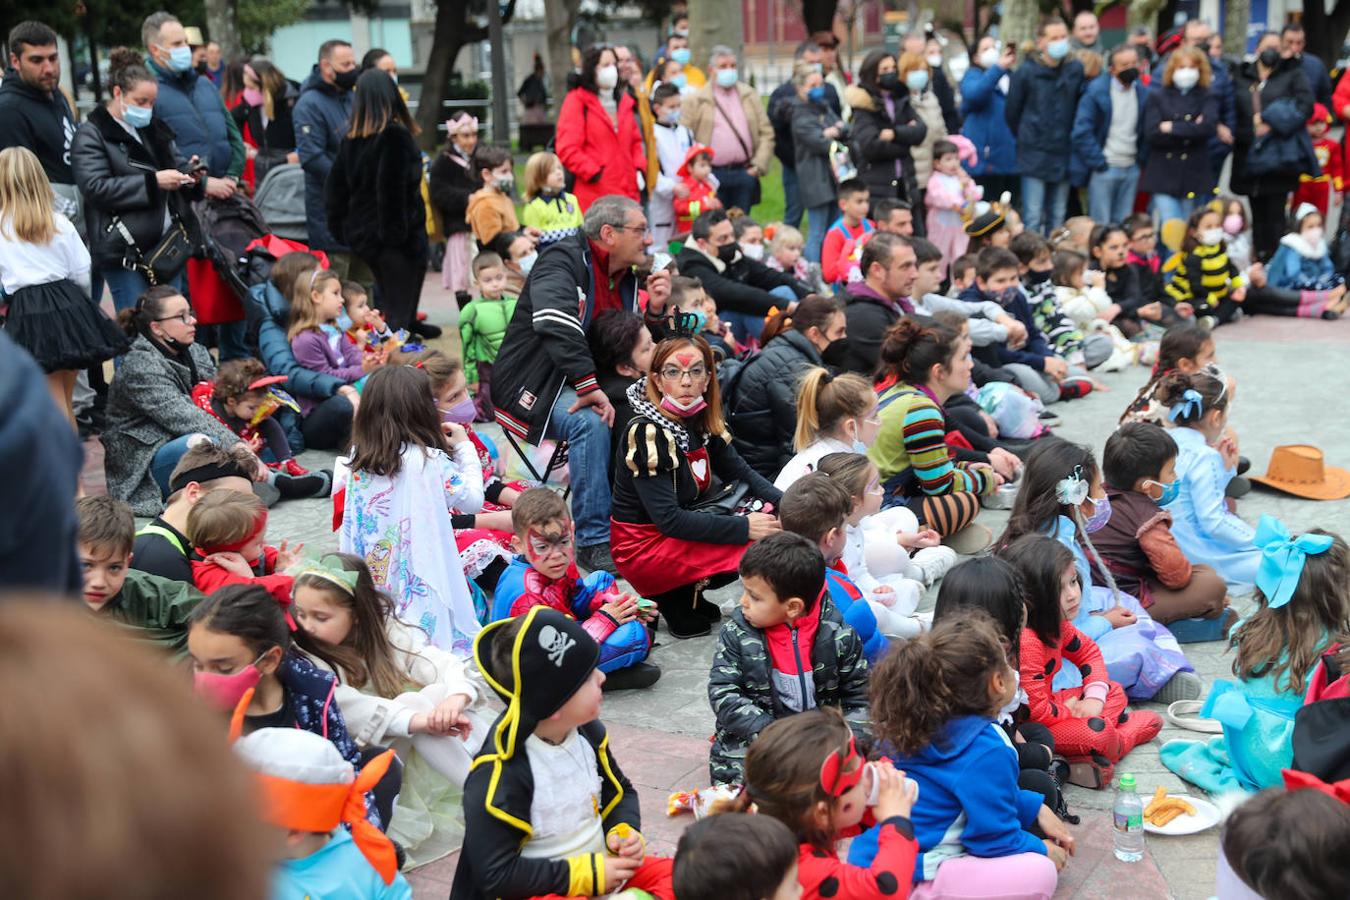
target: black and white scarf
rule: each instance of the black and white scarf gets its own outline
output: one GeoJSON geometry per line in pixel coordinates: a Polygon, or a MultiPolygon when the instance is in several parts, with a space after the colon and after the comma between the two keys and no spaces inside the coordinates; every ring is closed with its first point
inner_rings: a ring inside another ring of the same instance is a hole
{"type": "Polygon", "coordinates": [[[647,418],[662,426],[675,437],[676,443],[682,453],[689,453],[690,434],[683,424],[663,412],[648,399],[646,391],[647,377],[643,376],[627,388],[626,395],[635,415],[647,418]]]}

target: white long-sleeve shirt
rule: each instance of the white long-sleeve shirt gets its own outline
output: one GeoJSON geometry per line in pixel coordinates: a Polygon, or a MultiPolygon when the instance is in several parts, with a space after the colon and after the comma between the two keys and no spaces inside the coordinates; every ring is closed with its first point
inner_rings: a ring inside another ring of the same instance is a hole
{"type": "Polygon", "coordinates": [[[61,214],[55,214],[57,233],[51,242],[45,245],[30,244],[16,239],[8,222],[0,217],[0,285],[8,296],[23,288],[67,279],[78,285],[88,294],[91,287],[90,271],[91,261],[88,250],[69,220],[61,214]]]}

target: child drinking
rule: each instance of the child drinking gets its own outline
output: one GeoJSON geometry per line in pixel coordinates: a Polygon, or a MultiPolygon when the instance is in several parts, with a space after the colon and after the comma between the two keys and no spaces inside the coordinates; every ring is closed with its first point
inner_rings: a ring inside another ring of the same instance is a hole
{"type": "Polygon", "coordinates": [[[600,645],[599,669],[607,675],[606,691],[648,688],[660,678],[660,668],[645,661],[651,649],[651,637],[647,624],[655,619],[654,606],[620,590],[610,572],[594,571],[584,579],[579,577],[574,562],[574,527],[563,496],[547,488],[533,488],[522,493],[512,509],[513,526],[512,549],[517,553],[495,586],[492,620],[522,615],[535,606],[546,606],[581,623],[583,629],[600,645]]]}
{"type": "Polygon", "coordinates": [[[721,201],[717,197],[718,181],[712,173],[714,155],[712,148],[704,145],[694,145],[689,148],[676,174],[684,191],[676,193],[673,204],[675,226],[674,235],[678,238],[689,234],[694,220],[704,212],[722,207],[721,201]]]}
{"type": "Polygon", "coordinates": [[[290,548],[284,539],[279,548],[265,545],[265,536],[268,517],[266,508],[255,494],[235,491],[216,491],[201,498],[188,512],[186,533],[196,551],[192,564],[194,585],[204,593],[211,593],[227,584],[253,584],[264,588],[284,605],[289,604],[292,579],[284,571],[298,560],[303,543],[290,548]]]}
{"type": "Polygon", "coordinates": [[[828,295],[830,291],[821,273],[820,264],[808,261],[804,257],[805,238],[796,227],[780,223],[771,223],[763,229],[768,240],[767,253],[764,262],[771,269],[789,274],[809,287],[812,293],[828,295]]]}
{"type": "Polygon", "coordinates": [[[709,696],[717,724],[709,762],[712,783],[733,784],[742,782],[745,753],[758,734],[775,719],[820,706],[838,706],[855,729],[864,729],[868,718],[866,691],[868,667],[857,632],[848,627],[826,593],[825,564],[819,548],[801,535],[779,532],[749,546],[738,565],[743,591],[739,606],[723,625],[710,673],[709,696]]]}
{"type": "Polygon", "coordinates": [[[1096,644],[1073,625],[1081,604],[1082,590],[1073,554],[1055,539],[1037,535],[1024,535],[1000,553],[1021,573],[1028,613],[1019,648],[1021,683],[1027,693],[1032,720],[1048,727],[1054,737],[1056,751],[1071,761],[1070,781],[1081,786],[1099,789],[1111,785],[1115,764],[1134,747],[1155,737],[1162,728],[1162,719],[1154,712],[1126,709],[1127,697],[1120,685],[1108,679],[1105,663],[1096,644]],[[1083,686],[1054,691],[1051,683],[1066,659],[1078,668],[1083,686]]]}
{"type": "MultiPolygon", "coordinates": [[[[936,625],[932,632],[893,648],[879,665],[871,693],[878,737],[894,764],[918,785],[921,801],[910,814],[918,849],[910,897],[985,896],[1049,899],[1055,891],[1058,874],[1075,850],[1075,839],[1038,793],[1020,788],[1017,754],[994,719],[1016,696],[1019,681],[989,617],[977,611],[969,611],[936,625]]],[[[853,841],[848,860],[856,865],[871,862],[878,844],[870,830],[853,841]]]]}
{"type": "Polygon", "coordinates": [[[461,788],[487,732],[480,693],[463,660],[428,644],[425,633],[397,619],[392,599],[376,587],[364,560],[345,554],[331,554],[301,561],[294,569],[293,604],[297,642],[319,668],[333,673],[339,680],[333,694],[353,739],[361,746],[382,745],[396,750],[404,765],[404,778],[391,830],[414,866],[439,858],[455,848],[459,840],[459,793],[447,794],[446,785],[461,788]]]}
{"type": "Polygon", "coordinates": [[[338,326],[344,330],[351,341],[366,350],[372,351],[382,347],[388,351],[396,349],[402,342],[399,336],[406,337],[404,331],[397,334],[390,329],[379,311],[370,305],[367,291],[364,285],[354,281],[342,282],[343,311],[339,316],[338,326]]]}
{"type": "Polygon", "coordinates": [[[580,231],[583,217],[576,196],[565,191],[566,175],[563,165],[556,155],[550,152],[539,152],[530,156],[526,162],[524,195],[526,202],[521,214],[523,226],[539,230],[538,249],[576,234],[580,231]]]}
{"type": "Polygon", "coordinates": [[[798,845],[792,832],[784,824],[769,816],[746,813],[725,812],[693,822],[680,836],[673,868],[673,887],[678,900],[798,900],[802,890],[798,880],[798,845]]]}
{"type": "Polygon", "coordinates": [[[442,269],[442,285],[455,294],[460,306],[468,302],[470,263],[472,257],[471,228],[466,215],[470,196],[482,186],[472,161],[478,142],[478,120],[467,112],[459,112],[447,122],[448,143],[432,165],[429,181],[430,198],[439,211],[447,239],[446,251],[442,269]]]}
{"type": "Polygon", "coordinates": [[[462,425],[442,424],[426,373],[412,366],[383,367],[369,382],[353,425],[351,455],[337,461],[336,481],[346,486],[338,548],[366,560],[376,585],[394,598],[399,619],[426,631],[432,644],[440,649],[465,653],[480,624],[455,544],[451,510],[478,512],[483,502],[482,468],[462,425]]]}
{"type": "Polygon", "coordinates": [[[837,897],[846,900],[907,895],[915,877],[915,859],[918,849],[911,820],[918,791],[888,759],[869,761],[858,749],[854,734],[837,709],[815,709],[768,725],[746,758],[746,789],[732,808],[755,807],[757,816],[775,819],[790,828],[798,844],[797,877],[802,897],[837,897]],[[871,857],[865,864],[849,864],[838,858],[838,842],[857,833],[865,820],[872,831],[871,857]]]}
{"type": "MultiPolygon", "coordinates": [[[[983,196],[983,191],[962,167],[958,145],[951,140],[939,140],[932,147],[933,170],[929,178],[924,200],[927,210],[926,237],[942,251],[944,259],[954,259],[965,254],[970,239],[964,229],[964,212],[983,196]]],[[[941,272],[945,279],[945,263],[941,272]]]]}
{"type": "Polygon", "coordinates": [[[480,296],[466,305],[461,312],[459,325],[465,373],[471,380],[470,390],[474,395],[478,420],[492,421],[493,411],[490,388],[492,366],[496,359],[516,306],[517,297],[506,292],[506,273],[501,257],[492,251],[485,251],[474,257],[473,276],[480,296]]]}
{"type": "Polygon", "coordinates": [[[1163,296],[1164,280],[1161,271],[1162,258],[1157,251],[1157,230],[1149,213],[1139,212],[1128,217],[1123,224],[1128,240],[1127,264],[1135,270],[1139,280],[1141,295],[1146,298],[1155,298],[1163,296]]]}
{"type": "Polygon", "coordinates": [[[1245,280],[1225,251],[1222,218],[1218,211],[1207,206],[1195,210],[1190,216],[1180,252],[1182,257],[1165,289],[1166,294],[1177,304],[1189,304],[1197,317],[1210,328],[1240,319],[1240,306],[1246,298],[1245,280]]]}
{"type": "MultiPolygon", "coordinates": [[[[388,354],[382,349],[367,353],[346,338],[336,324],[343,309],[343,298],[340,278],[329,269],[316,268],[297,278],[291,303],[290,321],[287,332],[294,356],[299,365],[308,370],[332,376],[353,385],[384,364],[388,354]]],[[[307,416],[317,405],[315,400],[302,396],[299,401],[302,416],[307,416]]]]}
{"type": "Polygon", "coordinates": [[[1199,714],[1223,722],[1223,734],[1208,741],[1169,741],[1159,754],[1169,770],[1213,793],[1238,789],[1254,791],[1279,785],[1281,770],[1292,766],[1294,718],[1304,701],[1308,679],[1329,647],[1350,637],[1350,548],[1341,537],[1316,529],[1295,537],[1275,518],[1263,515],[1256,531],[1256,541],[1268,554],[1257,574],[1256,611],[1236,628],[1230,645],[1237,650],[1232,669],[1237,681],[1216,681],[1199,714]]]}
{"type": "Polygon", "coordinates": [[[1325,237],[1324,226],[1324,215],[1311,204],[1304,203],[1294,212],[1291,231],[1281,239],[1278,249],[1265,268],[1268,283],[1274,287],[1304,291],[1328,292],[1333,309],[1345,306],[1340,302],[1346,293],[1344,276],[1336,272],[1325,237]]]}

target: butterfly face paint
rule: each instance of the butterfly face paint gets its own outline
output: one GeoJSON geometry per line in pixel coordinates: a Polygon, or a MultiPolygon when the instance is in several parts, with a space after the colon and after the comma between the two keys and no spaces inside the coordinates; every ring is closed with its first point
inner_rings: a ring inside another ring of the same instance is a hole
{"type": "Polygon", "coordinates": [[[565,574],[572,564],[574,545],[574,532],[569,522],[566,527],[560,531],[554,529],[544,532],[531,528],[527,530],[524,550],[526,558],[532,567],[549,579],[556,579],[565,574]]]}

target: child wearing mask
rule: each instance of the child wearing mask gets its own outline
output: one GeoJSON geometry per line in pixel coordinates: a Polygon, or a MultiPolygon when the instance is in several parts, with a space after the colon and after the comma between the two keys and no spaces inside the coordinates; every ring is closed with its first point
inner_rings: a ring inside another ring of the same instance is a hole
{"type": "Polygon", "coordinates": [[[689,234],[694,220],[703,212],[721,208],[721,202],[717,197],[718,181],[712,173],[714,156],[712,148],[704,145],[696,145],[689,148],[682,163],[676,172],[686,193],[682,196],[676,195],[673,204],[675,216],[675,233],[678,238],[689,234]]]}
{"type": "Polygon", "coordinates": [[[656,87],[652,93],[651,104],[655,121],[653,131],[660,171],[650,195],[649,209],[654,249],[665,249],[676,230],[674,200],[685,196],[688,189],[682,182],[678,173],[688,153],[696,142],[690,129],[680,123],[682,100],[681,92],[676,85],[667,83],[656,87]]]}
{"type": "Polygon", "coordinates": [[[1267,282],[1274,287],[1304,291],[1327,292],[1330,308],[1336,309],[1346,292],[1344,276],[1336,272],[1325,237],[1324,226],[1325,215],[1307,201],[1298,206],[1292,218],[1292,230],[1282,238],[1276,252],[1266,267],[1267,282]]]}
{"type": "Polygon", "coordinates": [[[506,292],[507,280],[504,264],[500,256],[489,250],[477,255],[473,262],[473,276],[479,290],[479,297],[463,308],[460,315],[460,332],[464,367],[475,401],[480,421],[491,421],[493,413],[490,390],[491,371],[515,309],[517,297],[506,292]]]}
{"type": "Polygon", "coordinates": [[[1335,120],[1326,107],[1319,103],[1314,103],[1313,111],[1306,124],[1307,131],[1320,167],[1320,175],[1300,174],[1298,187],[1295,191],[1289,205],[1296,209],[1307,203],[1314,208],[1325,219],[1332,198],[1339,198],[1344,188],[1343,180],[1344,172],[1340,142],[1327,137],[1328,130],[1335,120]]]}

